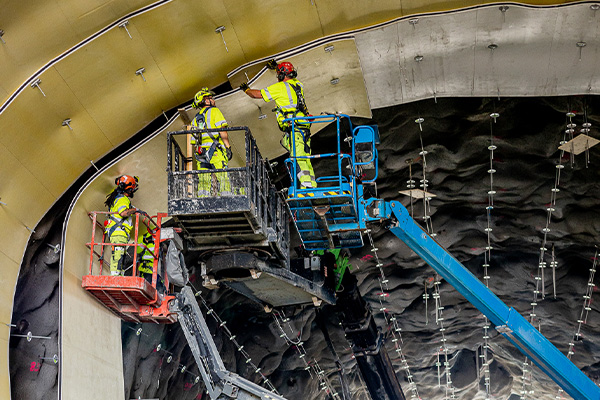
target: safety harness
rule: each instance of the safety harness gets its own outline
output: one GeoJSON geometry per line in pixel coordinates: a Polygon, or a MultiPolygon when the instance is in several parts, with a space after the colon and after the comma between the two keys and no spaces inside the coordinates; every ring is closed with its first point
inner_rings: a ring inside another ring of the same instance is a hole
{"type": "MultiPolygon", "coordinates": [[[[109,219],[115,222],[115,225],[111,226],[106,233],[107,233],[108,237],[110,238],[116,229],[123,227],[123,224],[130,218],[128,217],[122,217],[118,212],[117,215],[121,218],[120,220],[115,217],[113,213],[109,217],[109,219]]],[[[123,231],[126,235],[129,240],[129,235],[125,232],[125,228],[123,231]]],[[[116,197],[113,203],[117,201],[119,197],[116,197]]]]}
{"type": "MultiPolygon", "coordinates": [[[[206,152],[202,146],[202,140],[201,136],[197,141],[198,142],[197,149],[195,153],[195,158],[199,163],[201,168],[215,169],[215,166],[210,162],[219,143],[219,135],[215,136],[214,137],[213,132],[206,132],[212,141],[213,141],[209,149],[206,152]]],[[[206,107],[200,112],[196,115],[195,120],[198,126],[198,129],[206,129],[206,112],[213,107],[206,107]]]]}
{"type": "MultiPolygon", "coordinates": [[[[295,118],[300,111],[305,116],[309,116],[309,112],[300,86],[299,84],[293,84],[289,82],[284,83],[288,85],[296,92],[297,100],[296,109],[287,111],[278,107],[272,110],[272,111],[281,113],[285,119],[290,118],[295,118]]],[[[302,136],[304,144],[304,150],[306,153],[310,153],[310,148],[307,141],[310,139],[310,123],[306,124],[296,124],[295,128],[299,131],[302,136]]],[[[285,125],[282,123],[277,125],[279,125],[279,129],[284,132],[284,137],[281,139],[280,144],[289,151],[291,147],[287,149],[284,144],[285,140],[289,143],[289,137],[292,130],[292,124],[285,125]]]]}

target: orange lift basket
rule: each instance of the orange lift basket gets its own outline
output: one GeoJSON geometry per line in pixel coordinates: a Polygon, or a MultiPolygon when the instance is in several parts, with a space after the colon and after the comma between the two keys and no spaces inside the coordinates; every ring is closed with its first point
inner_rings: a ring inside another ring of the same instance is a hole
{"type": "MultiPolygon", "coordinates": [[[[112,254],[108,249],[112,249],[114,245],[104,240],[109,240],[104,233],[100,242],[95,241],[98,228],[104,229],[98,218],[103,214],[102,220],[115,213],[94,211],[88,214],[92,220],[92,227],[91,242],[87,244],[91,251],[90,255],[89,274],[82,277],[82,287],[86,290],[105,306],[125,321],[137,322],[172,323],[177,320],[177,314],[169,312],[169,302],[176,297],[157,291],[159,253],[160,252],[161,232],[161,221],[167,214],[159,213],[155,218],[156,222],[151,216],[135,213],[134,238],[134,243],[123,244],[122,247],[134,247],[133,262],[131,269],[131,274],[126,276],[111,276],[104,259],[105,251],[112,254]],[[139,225],[141,221],[154,238],[154,254],[152,283],[137,274],[137,251],[140,247],[149,250],[144,243],[138,243],[139,225]]],[[[169,287],[167,274],[163,273],[165,291],[169,287]]]]}

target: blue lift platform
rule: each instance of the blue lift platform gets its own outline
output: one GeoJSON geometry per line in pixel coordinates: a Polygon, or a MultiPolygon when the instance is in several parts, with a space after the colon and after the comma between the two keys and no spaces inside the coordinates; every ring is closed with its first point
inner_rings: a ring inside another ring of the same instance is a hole
{"type": "MultiPolygon", "coordinates": [[[[404,206],[398,201],[387,201],[373,197],[365,199],[363,186],[373,184],[377,176],[377,155],[376,144],[380,143],[377,126],[364,125],[353,127],[348,116],[338,114],[301,118],[312,120],[312,123],[335,123],[337,130],[337,148],[335,153],[297,157],[294,145],[286,162],[292,178],[292,183],[286,200],[306,250],[318,250],[363,247],[362,235],[368,229],[367,224],[376,222],[383,223],[412,250],[417,254],[490,320],[498,332],[505,337],[571,396],[577,400],[600,400],[600,388],[593,382],[533,326],[514,309],[507,306],[477,278],[413,220],[404,206]],[[314,159],[328,158],[337,162],[337,174],[317,178],[318,188],[300,188],[297,176],[298,168],[296,160],[303,158],[314,159]],[[348,138],[341,138],[342,122],[348,122],[350,130],[348,138]],[[351,142],[351,154],[344,154],[341,149],[342,142],[351,142]],[[365,173],[372,169],[371,175],[365,180],[365,173]]],[[[289,122],[295,125],[295,119],[291,118],[289,122]]]]}
{"type": "MultiPolygon", "coordinates": [[[[335,175],[321,177],[317,179],[318,188],[301,188],[297,179],[294,179],[288,193],[287,201],[304,246],[309,251],[336,248],[359,248],[363,246],[362,232],[366,229],[365,219],[360,217],[364,211],[357,199],[363,199],[363,185],[374,184],[377,174],[377,153],[376,146],[379,142],[378,126],[365,125],[353,127],[348,116],[325,115],[312,117],[313,123],[335,123],[337,130],[337,152],[308,156],[287,158],[286,162],[291,176],[296,177],[299,168],[294,159],[316,159],[328,158],[338,167],[335,175]],[[352,135],[345,139],[340,138],[343,122],[347,122],[352,135]],[[342,139],[351,144],[351,154],[343,153],[341,149],[342,139]],[[374,169],[374,176],[361,181],[362,170],[374,169]]],[[[295,144],[292,140],[291,155],[296,153],[295,144]]]]}

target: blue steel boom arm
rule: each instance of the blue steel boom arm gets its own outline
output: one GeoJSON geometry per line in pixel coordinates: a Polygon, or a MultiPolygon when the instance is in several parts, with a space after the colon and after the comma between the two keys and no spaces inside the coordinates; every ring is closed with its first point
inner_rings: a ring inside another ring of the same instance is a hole
{"type": "MultiPolygon", "coordinates": [[[[576,400],[600,400],[600,388],[595,384],[523,317],[515,310],[507,306],[459,262],[426,233],[410,216],[406,208],[396,201],[388,202],[377,198],[364,199],[363,185],[373,183],[377,177],[377,145],[379,141],[378,127],[374,125],[353,126],[347,115],[335,114],[308,118],[314,123],[336,121],[338,141],[337,152],[338,175],[318,178],[319,188],[299,189],[295,169],[292,174],[292,182],[287,199],[306,250],[322,250],[328,248],[363,247],[362,234],[367,228],[367,223],[385,220],[392,220],[391,231],[435,270],[494,324],[497,330],[533,361],[543,371],[576,400]],[[349,175],[342,173],[342,159],[347,156],[341,153],[340,120],[348,119],[352,134],[351,171],[349,175]],[[373,178],[365,179],[361,172],[368,169],[373,170],[373,178]]],[[[326,155],[314,155],[302,158],[318,158],[326,155]]],[[[290,162],[296,157],[292,150],[290,162]]]]}
{"type": "Polygon", "coordinates": [[[367,221],[377,221],[381,219],[392,219],[391,231],[447,281],[496,326],[496,330],[504,336],[570,395],[577,400],[600,400],[600,388],[594,383],[522,316],[514,309],[507,306],[478,279],[422,229],[411,217],[408,211],[400,202],[394,201],[388,202],[378,199],[361,200],[363,210],[370,210],[371,215],[364,214],[367,221]]]}

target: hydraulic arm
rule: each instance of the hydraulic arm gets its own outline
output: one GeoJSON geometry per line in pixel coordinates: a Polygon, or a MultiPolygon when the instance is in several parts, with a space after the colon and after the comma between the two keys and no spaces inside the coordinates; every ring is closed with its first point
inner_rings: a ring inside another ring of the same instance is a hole
{"type": "Polygon", "coordinates": [[[600,400],[600,388],[596,385],[533,326],[515,310],[507,306],[459,262],[434,240],[413,220],[405,207],[397,201],[387,202],[375,198],[361,202],[369,212],[368,220],[385,219],[392,219],[393,223],[390,230],[425,261],[495,325],[497,331],[503,335],[569,394],[575,399],[600,400]]]}
{"type": "Polygon", "coordinates": [[[372,400],[406,400],[388,354],[383,345],[383,335],[376,325],[369,306],[359,293],[356,276],[349,274],[345,274],[342,281],[343,289],[338,291],[338,297],[335,308],[340,314],[342,326],[349,341],[359,369],[366,385],[372,400]]]}
{"type": "Polygon", "coordinates": [[[198,366],[211,400],[236,398],[242,400],[284,400],[286,399],[227,370],[223,363],[192,291],[189,287],[184,287],[172,304],[172,310],[178,314],[178,318],[198,366]]]}

